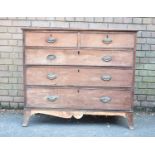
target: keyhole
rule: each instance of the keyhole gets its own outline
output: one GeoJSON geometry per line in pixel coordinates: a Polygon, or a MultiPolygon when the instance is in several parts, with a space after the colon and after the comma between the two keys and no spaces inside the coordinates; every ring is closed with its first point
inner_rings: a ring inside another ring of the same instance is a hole
{"type": "Polygon", "coordinates": [[[79,93],[79,90],[76,91],[79,93]]]}
{"type": "Polygon", "coordinates": [[[80,55],[80,51],[78,51],[78,55],[80,55]]]}
{"type": "Polygon", "coordinates": [[[108,38],[108,36],[109,38],[108,33],[106,37],[108,38]]]}
{"type": "Polygon", "coordinates": [[[80,72],[79,68],[78,71],[79,72],[80,72]]]}

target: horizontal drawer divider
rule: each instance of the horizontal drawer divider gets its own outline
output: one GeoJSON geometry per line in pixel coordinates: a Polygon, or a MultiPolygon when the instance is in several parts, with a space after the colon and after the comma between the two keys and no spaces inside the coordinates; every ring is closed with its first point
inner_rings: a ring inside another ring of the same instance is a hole
{"type": "Polygon", "coordinates": [[[98,50],[102,50],[105,51],[103,50],[108,50],[111,51],[109,50],[116,51],[121,50],[125,52],[130,52],[134,50],[134,48],[123,48],[125,47],[117,48],[107,48],[103,47],[105,48],[99,47],[56,47],[42,46],[26,46],[23,48],[28,49],[58,49],[63,50],[61,49],[66,50],[64,49],[75,50],[85,49],[92,50],[90,49],[96,50],[94,49],[98,50]]]}
{"type": "Polygon", "coordinates": [[[51,86],[47,85],[25,85],[26,87],[31,88],[35,87],[46,88],[56,89],[60,88],[67,89],[85,89],[89,90],[96,89],[108,89],[123,90],[133,90],[133,87],[104,87],[100,86],[102,87],[98,86],[72,86],[68,85],[60,86],[56,86],[52,85],[54,86],[49,85],[51,86]]]}
{"type": "Polygon", "coordinates": [[[125,110],[127,109],[123,110],[108,110],[104,109],[106,110],[96,109],[80,109],[66,108],[52,108],[48,107],[50,108],[44,107],[45,108],[41,107],[35,107],[31,106],[27,106],[24,108],[39,109],[48,110],[52,111],[50,110],[56,111],[54,110],[59,111],[63,111],[68,112],[73,111],[77,112],[75,111],[79,112],[77,111],[81,112],[79,111],[84,112],[91,111],[92,113],[95,112],[124,112],[122,113],[127,112],[133,112],[132,108],[131,110],[125,110]]]}
{"type": "Polygon", "coordinates": [[[24,64],[25,67],[34,67],[32,66],[36,67],[34,66],[41,67],[47,66],[56,67],[74,67],[89,68],[104,68],[119,69],[132,69],[130,70],[134,69],[133,66],[95,66],[91,65],[93,66],[90,66],[86,65],[88,66],[84,65],[51,65],[45,64],[47,65],[37,64],[33,65],[35,64],[24,64]]]}

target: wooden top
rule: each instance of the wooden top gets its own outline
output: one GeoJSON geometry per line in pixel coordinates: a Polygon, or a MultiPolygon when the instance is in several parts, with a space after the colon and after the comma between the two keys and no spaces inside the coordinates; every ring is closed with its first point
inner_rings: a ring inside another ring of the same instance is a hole
{"type": "Polygon", "coordinates": [[[39,27],[35,28],[34,27],[32,28],[22,28],[23,31],[41,31],[39,30],[46,31],[55,31],[53,30],[60,31],[99,31],[103,32],[101,31],[106,32],[136,32],[139,30],[123,30],[119,29],[121,30],[115,29],[79,29],[65,28],[57,28],[59,27],[55,28],[37,28],[39,27]]]}

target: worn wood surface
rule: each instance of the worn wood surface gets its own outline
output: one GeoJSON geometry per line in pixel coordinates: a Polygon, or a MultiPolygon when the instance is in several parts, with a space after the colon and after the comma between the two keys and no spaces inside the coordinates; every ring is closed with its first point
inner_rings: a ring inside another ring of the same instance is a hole
{"type": "Polygon", "coordinates": [[[128,124],[129,129],[134,129],[133,124],[133,114],[132,112],[110,111],[112,112],[107,111],[103,111],[97,110],[99,111],[82,110],[71,110],[55,109],[39,109],[35,108],[31,109],[27,108],[26,107],[25,112],[23,126],[23,127],[27,127],[29,122],[30,116],[37,114],[43,114],[50,115],[63,118],[70,118],[75,117],[73,118],[79,119],[83,117],[84,115],[88,115],[103,116],[101,115],[108,116],[121,116],[127,118],[128,124]]]}
{"type": "Polygon", "coordinates": [[[105,32],[104,34],[102,33],[98,34],[100,33],[95,34],[93,33],[81,33],[80,38],[81,36],[80,45],[81,43],[81,47],[99,47],[112,48],[110,47],[117,48],[134,48],[134,35],[130,33],[122,34],[117,33],[109,34],[107,31],[107,35],[105,32]],[[104,40],[107,36],[108,34],[108,38],[111,38],[112,40],[112,42],[108,44],[103,43],[103,38],[104,40]]]}
{"type": "Polygon", "coordinates": [[[55,88],[57,89],[41,88],[27,88],[27,106],[38,107],[62,108],[77,109],[100,109],[105,110],[103,109],[110,110],[130,110],[131,104],[131,92],[129,91],[110,90],[102,89],[79,89],[73,88],[67,89],[55,88]],[[107,96],[111,98],[111,101],[107,103],[103,103],[99,100],[103,96],[107,96]],[[58,96],[58,99],[52,102],[48,100],[48,96],[58,96]]]}
{"type": "Polygon", "coordinates": [[[126,113],[126,116],[128,121],[128,125],[129,129],[134,129],[133,117],[133,113],[126,113]]]}
{"type": "Polygon", "coordinates": [[[48,49],[26,49],[25,58],[26,64],[37,65],[73,65],[92,66],[116,66],[129,67],[133,66],[133,52],[129,50],[129,51],[119,51],[97,50],[77,50],[79,49],[73,50],[64,50],[58,49],[60,50],[48,49]],[[111,61],[107,62],[103,61],[102,58],[106,56],[110,56],[112,59],[111,61]],[[48,60],[47,57],[49,55],[55,55],[56,57],[56,59],[52,60],[48,60]]]}
{"type": "Polygon", "coordinates": [[[27,32],[26,34],[25,45],[28,46],[43,46],[60,47],[77,47],[77,33],[67,33],[61,32],[63,33],[53,32],[42,33],[40,32],[37,33],[33,32],[27,32]],[[49,37],[52,37],[56,39],[56,42],[52,43],[48,43],[47,41],[49,37]]]}
{"type": "Polygon", "coordinates": [[[26,71],[27,81],[26,80],[27,85],[42,85],[61,86],[66,86],[64,85],[71,86],[97,86],[116,87],[132,87],[132,80],[133,70],[131,70],[125,69],[127,70],[119,69],[103,69],[105,68],[100,69],[96,68],[78,67],[59,67],[50,66],[46,67],[28,67],[26,71]],[[102,79],[107,76],[109,76],[112,78],[108,80],[110,81],[102,80],[102,79]],[[55,76],[55,79],[49,79],[48,75],[52,75],[55,76]]]}

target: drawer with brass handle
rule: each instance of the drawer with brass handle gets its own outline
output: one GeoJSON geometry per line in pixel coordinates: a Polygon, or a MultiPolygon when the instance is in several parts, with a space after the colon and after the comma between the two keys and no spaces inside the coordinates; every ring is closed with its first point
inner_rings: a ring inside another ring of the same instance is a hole
{"type": "Polygon", "coordinates": [[[51,73],[51,72],[47,74],[47,77],[49,80],[53,80],[57,78],[57,74],[53,73],[51,73]]]}
{"type": "Polygon", "coordinates": [[[102,41],[103,43],[108,44],[112,43],[112,39],[110,38],[108,34],[106,36],[102,41]]]}
{"type": "Polygon", "coordinates": [[[79,89],[75,88],[71,89],[67,88],[66,89],[56,88],[51,88],[53,89],[47,88],[41,88],[37,87],[39,88],[27,88],[27,100],[28,106],[44,107],[56,108],[60,108],[87,109],[104,109],[109,110],[107,109],[116,110],[126,110],[130,109],[131,93],[130,91],[118,90],[95,89],[79,89]]]}
{"type": "Polygon", "coordinates": [[[47,55],[46,59],[47,57],[47,60],[52,61],[56,59],[56,55],[52,54],[48,54],[50,55],[47,55]]]}
{"type": "Polygon", "coordinates": [[[106,62],[112,61],[112,56],[110,56],[106,55],[108,56],[103,56],[102,59],[105,63],[106,62]]]}
{"type": "Polygon", "coordinates": [[[112,76],[110,75],[102,75],[101,78],[103,81],[110,81],[112,78],[112,76]]]}
{"type": "Polygon", "coordinates": [[[101,102],[106,104],[111,102],[112,98],[108,96],[102,96],[100,99],[101,102]]]}
{"type": "Polygon", "coordinates": [[[27,32],[25,38],[25,46],[45,46],[49,47],[47,46],[58,47],[77,47],[77,33],[73,33],[67,32],[69,33],[61,32],[47,32],[43,33],[39,32],[27,32]]]}
{"type": "Polygon", "coordinates": [[[26,71],[27,81],[26,80],[27,85],[41,85],[60,86],[66,86],[64,85],[71,86],[88,86],[117,87],[131,87],[132,85],[132,79],[133,71],[128,69],[125,70],[121,69],[102,69],[94,68],[88,67],[90,68],[84,67],[58,67],[54,66],[50,67],[28,67],[26,71]]]}
{"type": "Polygon", "coordinates": [[[37,49],[27,49],[25,52],[25,63],[31,65],[72,65],[91,66],[113,66],[128,67],[132,67],[133,65],[133,53],[131,50],[127,51],[118,50],[118,51],[98,50],[57,50],[51,49],[53,50],[37,49]],[[80,51],[80,55],[79,53],[78,51],[80,51]]]}
{"type": "Polygon", "coordinates": [[[91,33],[81,33],[80,38],[81,36],[81,47],[85,47],[108,48],[134,48],[135,42],[134,38],[134,34],[130,33],[113,33],[115,32],[111,33],[95,33],[89,32],[91,33]]]}
{"type": "Polygon", "coordinates": [[[54,43],[58,40],[51,35],[53,34],[49,35],[48,39],[47,40],[48,43],[54,43]]]}
{"type": "Polygon", "coordinates": [[[48,97],[47,95],[47,100],[51,102],[52,102],[56,101],[59,97],[60,96],[53,96],[49,95],[48,97]]]}

